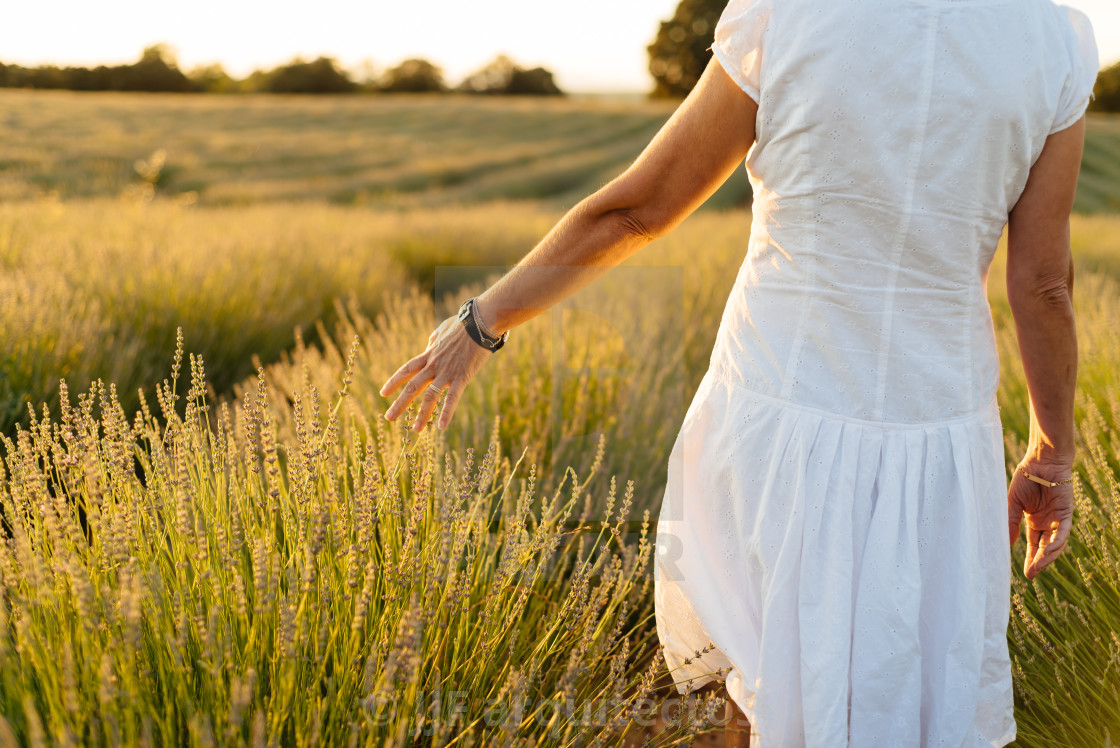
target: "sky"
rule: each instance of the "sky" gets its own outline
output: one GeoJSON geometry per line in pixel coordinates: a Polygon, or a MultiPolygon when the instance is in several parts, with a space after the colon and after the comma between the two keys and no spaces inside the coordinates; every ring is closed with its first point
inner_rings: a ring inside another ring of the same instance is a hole
{"type": "MultiPolygon", "coordinates": [[[[0,61],[7,63],[77,65],[133,63],[144,47],[157,43],[170,44],[183,70],[219,61],[236,78],[301,57],[331,56],[353,72],[371,64],[376,72],[410,57],[423,57],[441,66],[452,85],[503,52],[525,67],[543,66],[553,71],[560,87],[571,92],[646,91],[650,86],[645,47],[654,38],[660,20],[670,17],[679,0],[559,0],[547,3],[536,0],[395,0],[319,0],[316,4],[286,0],[192,0],[188,3],[159,0],[39,0],[7,3],[0,21],[0,61]]],[[[1093,23],[1103,65],[1120,59],[1120,0],[1067,0],[1067,4],[1085,11],[1093,23]]]]}

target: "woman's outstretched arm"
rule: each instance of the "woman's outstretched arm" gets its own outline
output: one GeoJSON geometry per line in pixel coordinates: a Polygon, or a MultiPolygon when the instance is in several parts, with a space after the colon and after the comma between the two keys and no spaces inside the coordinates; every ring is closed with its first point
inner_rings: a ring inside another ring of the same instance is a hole
{"type": "MultiPolygon", "coordinates": [[[[679,224],[717,189],[740,164],[755,141],[756,102],[736,84],[713,57],[698,84],[634,163],[621,175],[571,209],[532,251],[478,298],[478,310],[486,327],[497,336],[528,320],[582,288],[679,224]]],[[[445,428],[466,385],[493,353],[473,342],[454,316],[444,321],[429,338],[427,349],[397,370],[382,387],[381,395],[389,395],[404,382],[408,382],[384,416],[392,421],[421,393],[425,395],[413,429],[423,429],[436,404],[436,394],[426,389],[430,383],[449,390],[438,426],[445,428]]]]}
{"type": "MultiPolygon", "coordinates": [[[[1030,399],[1030,431],[1028,449],[1019,466],[1023,470],[1053,483],[1071,478],[1075,451],[1074,400],[1078,352],[1071,296],[1073,271],[1070,249],[1069,223],[1084,142],[1085,119],[1049,137],[1039,158],[1031,170],[1025,189],[1008,219],[1007,291],[1015,322],[1030,399]]],[[[1025,514],[1028,544],[1023,573],[1031,579],[1065,550],[1072,525],[1073,495],[1072,484],[1051,487],[1032,482],[1017,470],[1010,485],[1008,500],[1010,539],[1014,544],[1025,514]]]]}

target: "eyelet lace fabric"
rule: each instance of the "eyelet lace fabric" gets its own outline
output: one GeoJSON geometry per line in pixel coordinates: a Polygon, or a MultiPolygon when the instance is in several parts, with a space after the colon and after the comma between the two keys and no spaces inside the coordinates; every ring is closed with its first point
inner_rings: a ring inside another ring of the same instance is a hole
{"type": "Polygon", "coordinates": [[[1086,110],[1098,66],[1092,30],[1081,12],[1040,0],[731,0],[717,27],[713,52],[725,70],[758,103],[757,140],[746,161],[754,195],[751,239],[720,323],[709,366],[673,445],[657,533],[655,592],[658,633],[679,691],[719,677],[753,724],[752,746],[1003,746],[1015,738],[1011,674],[1006,641],[1010,587],[1003,443],[995,396],[1000,372],[985,281],[1001,232],[1049,135],[1073,124],[1086,110]]]}

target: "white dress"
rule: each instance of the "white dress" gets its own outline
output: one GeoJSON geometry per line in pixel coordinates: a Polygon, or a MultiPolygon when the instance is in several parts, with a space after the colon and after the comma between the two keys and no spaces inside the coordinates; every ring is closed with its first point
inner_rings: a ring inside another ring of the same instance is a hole
{"type": "Polygon", "coordinates": [[[731,0],[717,27],[714,55],[758,105],[757,141],[746,162],[754,192],[752,238],[721,320],[710,362],[673,445],[657,530],[655,574],[656,627],[679,693],[718,678],[752,723],[752,748],[1005,745],[1016,736],[1007,637],[1010,585],[1004,452],[996,394],[999,366],[986,290],[986,274],[1003,227],[1048,136],[1076,122],[1085,109],[1099,65],[1087,17],[1046,0],[731,0]]]}

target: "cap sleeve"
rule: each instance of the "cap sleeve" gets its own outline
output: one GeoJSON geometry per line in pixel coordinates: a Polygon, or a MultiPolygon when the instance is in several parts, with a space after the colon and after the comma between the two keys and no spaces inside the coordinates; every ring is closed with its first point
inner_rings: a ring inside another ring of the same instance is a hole
{"type": "Polygon", "coordinates": [[[1079,120],[1087,108],[1099,70],[1098,52],[1091,23],[1083,12],[1067,6],[1060,6],[1060,10],[1067,25],[1067,50],[1069,57],[1070,71],[1063,85],[1051,134],[1067,128],[1079,120]]]}
{"type": "Polygon", "coordinates": [[[712,48],[713,54],[733,80],[758,103],[760,96],[761,81],[760,74],[765,33],[769,23],[771,9],[770,0],[731,0],[723,12],[715,28],[715,38],[712,48]]]}

